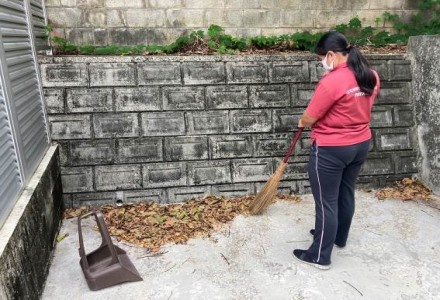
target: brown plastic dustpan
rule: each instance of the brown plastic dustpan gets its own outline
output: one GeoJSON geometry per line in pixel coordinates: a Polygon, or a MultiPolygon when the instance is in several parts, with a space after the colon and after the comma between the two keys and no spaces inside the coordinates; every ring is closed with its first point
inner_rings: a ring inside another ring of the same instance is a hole
{"type": "Polygon", "coordinates": [[[78,218],[79,248],[80,260],[80,264],[87,282],[88,286],[91,290],[97,290],[121,283],[132,281],[141,281],[143,280],[129,258],[125,251],[113,244],[102,214],[99,210],[97,210],[84,214],[78,218]],[[86,255],[82,236],[81,219],[94,214],[102,239],[102,244],[95,250],[86,255]]]}

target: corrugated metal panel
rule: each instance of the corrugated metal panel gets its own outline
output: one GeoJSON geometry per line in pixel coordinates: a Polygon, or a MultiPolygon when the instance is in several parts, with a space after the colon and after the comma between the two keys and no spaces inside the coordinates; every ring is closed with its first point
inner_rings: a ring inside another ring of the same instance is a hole
{"type": "Polygon", "coordinates": [[[27,23],[26,8],[24,1],[11,0],[7,2],[0,0],[0,22],[1,56],[0,58],[5,78],[6,88],[6,97],[10,104],[10,109],[12,113],[12,121],[14,125],[15,135],[19,153],[19,159],[21,163],[25,180],[31,176],[49,146],[42,97],[38,79],[35,61],[35,57],[33,52],[27,23]]]}
{"type": "Polygon", "coordinates": [[[9,122],[2,86],[0,80],[0,228],[4,222],[4,221],[11,210],[20,191],[23,186],[19,171],[19,166],[14,146],[11,127],[9,122]]]}

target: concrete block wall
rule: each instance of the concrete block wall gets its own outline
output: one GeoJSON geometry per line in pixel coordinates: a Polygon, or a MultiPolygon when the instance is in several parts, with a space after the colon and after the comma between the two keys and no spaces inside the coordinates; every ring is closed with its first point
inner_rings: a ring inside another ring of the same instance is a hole
{"type": "MultiPolygon", "coordinates": [[[[60,144],[64,198],[67,206],[148,200],[163,202],[174,202],[213,193],[234,196],[256,193],[274,171],[287,149],[298,120],[311,97],[322,70],[313,55],[277,55],[271,56],[192,56],[114,57],[39,57],[40,65],[50,123],[52,138],[60,144]]],[[[413,110],[410,95],[411,70],[409,62],[401,55],[373,55],[368,58],[383,80],[381,93],[374,108],[372,125],[374,132],[370,155],[359,181],[363,186],[376,186],[417,173],[416,156],[417,142],[415,138],[413,110]]],[[[288,167],[279,190],[284,193],[309,193],[306,168],[309,150],[309,133],[307,131],[297,147],[297,156],[288,167]]]]}
{"type": "MultiPolygon", "coordinates": [[[[271,35],[290,34],[297,31],[323,31],[342,23],[347,23],[351,18],[358,16],[366,26],[375,24],[375,20],[386,11],[396,13],[404,17],[410,15],[417,9],[418,1],[410,0],[386,0],[332,1],[311,0],[307,1],[291,0],[279,0],[275,1],[259,0],[150,0],[95,0],[91,1],[79,0],[46,0],[47,14],[50,23],[54,25],[55,34],[66,38],[76,44],[91,44],[96,45],[119,44],[129,45],[144,44],[160,44],[172,42],[180,35],[199,29],[207,29],[210,24],[216,24],[225,28],[228,34],[245,37],[261,35],[271,35]]],[[[384,24],[386,28],[391,24],[384,24]]]]}

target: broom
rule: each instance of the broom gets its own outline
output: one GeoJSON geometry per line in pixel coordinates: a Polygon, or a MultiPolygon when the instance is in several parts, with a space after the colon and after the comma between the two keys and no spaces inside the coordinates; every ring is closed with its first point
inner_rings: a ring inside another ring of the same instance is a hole
{"type": "Polygon", "coordinates": [[[291,145],[284,158],[277,168],[274,174],[271,176],[262,189],[256,196],[254,200],[250,203],[249,210],[251,215],[255,215],[260,214],[269,206],[274,198],[281,179],[287,165],[289,159],[294,149],[296,144],[300,137],[302,133],[304,128],[302,127],[297,129],[297,131],[293,138],[291,145]]]}

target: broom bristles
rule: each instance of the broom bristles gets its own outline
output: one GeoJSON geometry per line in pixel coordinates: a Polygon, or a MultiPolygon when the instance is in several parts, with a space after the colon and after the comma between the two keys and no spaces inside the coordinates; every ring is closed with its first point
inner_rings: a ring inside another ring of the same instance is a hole
{"type": "Polygon", "coordinates": [[[260,214],[265,211],[272,202],[276,194],[277,190],[285,169],[288,163],[281,162],[277,168],[275,172],[269,179],[263,187],[261,191],[256,195],[255,199],[251,202],[249,207],[249,211],[251,215],[256,215],[260,214]]]}

